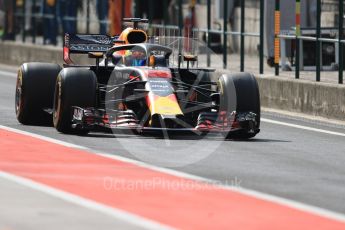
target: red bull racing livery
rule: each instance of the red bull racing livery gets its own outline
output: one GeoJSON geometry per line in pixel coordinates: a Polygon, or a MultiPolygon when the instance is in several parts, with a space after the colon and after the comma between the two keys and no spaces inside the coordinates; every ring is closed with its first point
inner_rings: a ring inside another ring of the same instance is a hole
{"type": "Polygon", "coordinates": [[[248,73],[226,74],[216,76],[215,69],[201,68],[189,68],[189,62],[195,62],[198,57],[188,54],[179,53],[177,66],[171,65],[172,48],[148,42],[148,37],[144,31],[138,28],[138,23],[147,21],[140,19],[125,19],[134,23],[132,28],[127,28],[121,35],[113,37],[102,35],[65,35],[63,55],[66,64],[62,67],[56,64],[40,63],[26,63],[21,66],[18,72],[16,92],[16,113],[18,121],[24,124],[38,124],[51,121],[59,132],[68,133],[84,134],[94,131],[132,130],[138,133],[149,131],[159,132],[164,131],[189,131],[200,134],[212,132],[221,133],[228,138],[252,138],[260,131],[260,103],[258,85],[253,75],[248,73]],[[90,59],[95,59],[96,65],[75,65],[71,58],[71,53],[88,54],[90,59]],[[188,62],[187,68],[181,66],[182,61],[188,62]]]}

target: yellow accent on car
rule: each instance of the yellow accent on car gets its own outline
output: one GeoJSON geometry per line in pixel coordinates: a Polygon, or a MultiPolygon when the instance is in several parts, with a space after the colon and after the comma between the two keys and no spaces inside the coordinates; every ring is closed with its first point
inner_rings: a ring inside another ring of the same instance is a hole
{"type": "Polygon", "coordinates": [[[103,58],[104,54],[103,52],[89,52],[88,55],[89,58],[103,58]]]}
{"type": "Polygon", "coordinates": [[[23,81],[23,79],[22,81],[23,77],[22,71],[21,67],[18,71],[18,76],[17,74],[18,78],[18,81],[21,85],[23,81]]]}
{"type": "Polygon", "coordinates": [[[177,102],[172,100],[168,97],[159,97],[151,104],[150,109],[152,115],[156,114],[165,115],[183,115],[183,114],[179,105],[177,102]]]}
{"type": "Polygon", "coordinates": [[[144,30],[139,29],[135,29],[128,27],[120,34],[119,39],[120,40],[125,41],[125,44],[143,43],[147,42],[148,37],[144,30]]]}

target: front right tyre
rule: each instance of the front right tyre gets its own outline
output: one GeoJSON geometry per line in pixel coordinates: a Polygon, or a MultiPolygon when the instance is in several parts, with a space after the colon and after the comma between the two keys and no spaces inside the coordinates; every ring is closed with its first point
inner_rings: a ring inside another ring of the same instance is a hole
{"type": "Polygon", "coordinates": [[[235,111],[237,114],[244,113],[250,113],[250,112],[255,114],[255,126],[254,128],[255,132],[249,132],[245,128],[234,132],[229,132],[226,138],[231,139],[246,139],[254,137],[258,133],[260,129],[260,115],[261,117],[260,100],[259,88],[255,78],[252,74],[248,73],[233,73],[235,74],[222,75],[219,79],[218,85],[220,96],[220,110],[226,112],[230,114],[235,111]]]}

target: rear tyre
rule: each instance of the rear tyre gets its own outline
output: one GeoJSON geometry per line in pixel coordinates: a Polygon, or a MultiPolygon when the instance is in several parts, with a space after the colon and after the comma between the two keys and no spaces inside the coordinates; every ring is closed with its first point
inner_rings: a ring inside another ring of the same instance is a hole
{"type": "Polygon", "coordinates": [[[95,107],[96,103],[96,99],[97,79],[94,72],[88,69],[74,68],[64,68],[60,73],[57,78],[55,88],[54,102],[53,113],[53,120],[54,126],[58,131],[63,133],[78,134],[83,135],[89,132],[85,130],[72,129],[72,113],[73,111],[72,106],[77,106],[82,108],[95,107]]]}
{"type": "Polygon", "coordinates": [[[17,78],[15,100],[15,109],[17,120],[24,125],[52,125],[52,116],[43,110],[53,108],[54,89],[57,76],[61,69],[60,65],[47,63],[25,63],[19,68],[17,78]]]}
{"type": "MultiPolygon", "coordinates": [[[[220,111],[225,111],[228,113],[235,111],[238,113],[248,112],[252,112],[256,114],[256,123],[255,130],[259,131],[260,125],[260,118],[261,114],[260,103],[260,97],[259,90],[257,82],[255,78],[252,74],[248,73],[235,73],[237,74],[222,75],[219,79],[220,105],[220,111]]],[[[250,138],[254,137],[258,132],[250,133],[246,130],[240,130],[236,132],[230,132],[225,138],[238,138],[243,139],[250,138]]]]}

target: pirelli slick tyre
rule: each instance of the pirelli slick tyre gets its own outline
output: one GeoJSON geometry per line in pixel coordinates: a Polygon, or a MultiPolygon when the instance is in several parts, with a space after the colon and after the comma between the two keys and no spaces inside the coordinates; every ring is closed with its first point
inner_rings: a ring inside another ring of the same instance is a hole
{"type": "MultiPolygon", "coordinates": [[[[260,125],[260,118],[261,114],[260,103],[260,97],[259,90],[257,82],[255,78],[252,74],[248,73],[235,73],[237,74],[222,75],[219,79],[218,85],[220,94],[220,110],[230,113],[234,111],[238,113],[252,112],[256,114],[255,120],[256,125],[255,129],[259,131],[260,125]]],[[[237,132],[231,132],[225,137],[230,138],[239,138],[243,139],[250,138],[254,137],[257,133],[249,133],[245,130],[240,130],[237,132]]]]}
{"type": "Polygon", "coordinates": [[[60,65],[47,63],[25,63],[19,68],[17,78],[15,98],[15,109],[17,120],[24,125],[51,125],[52,123],[51,115],[43,110],[48,109],[53,107],[53,103],[55,84],[57,76],[61,69],[60,65]]]}
{"type": "Polygon", "coordinates": [[[78,134],[82,135],[87,133],[87,130],[76,130],[72,128],[72,113],[73,111],[72,106],[76,106],[84,108],[91,107],[95,107],[96,101],[97,80],[96,76],[94,72],[88,69],[78,68],[64,68],[59,74],[56,81],[54,99],[53,116],[53,120],[54,126],[58,131],[63,133],[78,134]]]}

